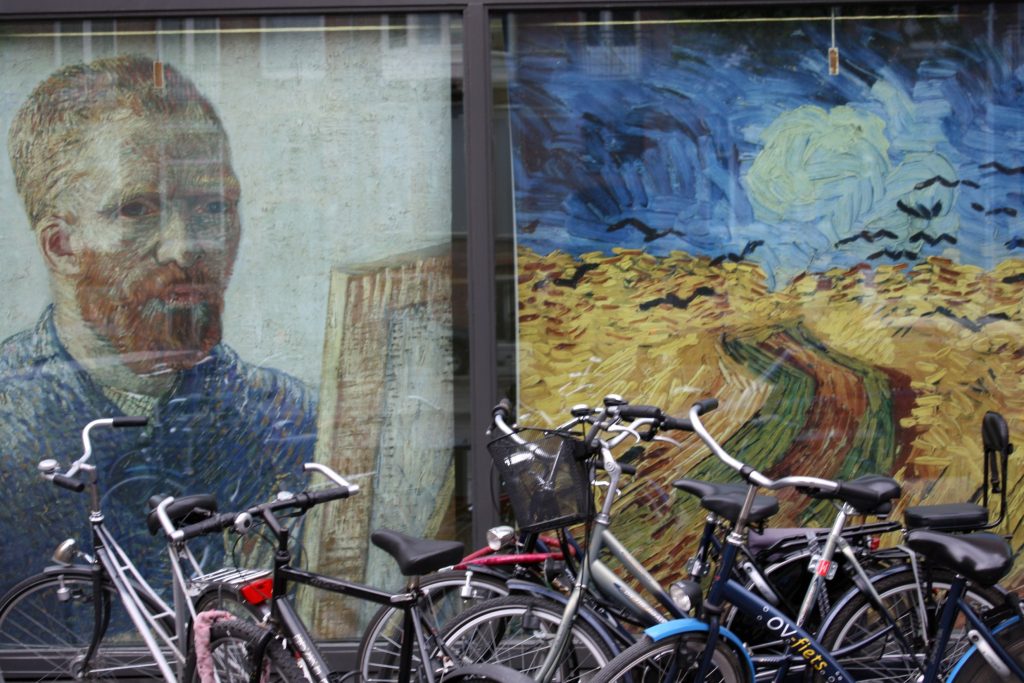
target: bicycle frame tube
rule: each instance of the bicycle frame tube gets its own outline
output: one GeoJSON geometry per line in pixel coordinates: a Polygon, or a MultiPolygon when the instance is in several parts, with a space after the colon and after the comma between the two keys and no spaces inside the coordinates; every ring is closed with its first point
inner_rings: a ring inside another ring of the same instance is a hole
{"type": "Polygon", "coordinates": [[[116,562],[110,556],[106,547],[96,547],[97,559],[107,573],[136,629],[153,656],[162,675],[168,683],[173,683],[179,679],[171,669],[161,649],[154,636],[144,608],[140,607],[138,599],[127,578],[116,562]]]}
{"type": "Polygon", "coordinates": [[[782,612],[754,593],[745,589],[732,579],[728,579],[721,584],[721,594],[724,599],[735,606],[743,613],[754,617],[769,630],[789,645],[794,656],[802,658],[807,666],[812,667],[826,681],[833,683],[846,682],[850,683],[854,680],[832,656],[807,632],[782,612]]]}
{"type": "Polygon", "coordinates": [[[272,609],[289,641],[300,655],[305,663],[309,672],[317,683],[328,683],[330,670],[313,643],[313,639],[290,603],[286,596],[274,596],[272,609]]]}
{"type": "MultiPolygon", "coordinates": [[[[1008,663],[1013,662],[1011,670],[1022,680],[1024,680],[1024,672],[1020,671],[1020,667],[1012,659],[1001,645],[995,641],[995,635],[1021,621],[1020,616],[1014,616],[1000,623],[990,630],[983,629],[978,632],[998,654],[1008,663]],[[986,637],[986,633],[993,638],[986,637]]],[[[981,656],[976,645],[968,649],[948,675],[947,679],[948,683],[955,683],[962,668],[972,656],[981,656]]]]}
{"type": "MultiPolygon", "coordinates": [[[[681,618],[685,616],[658,582],[613,534],[610,529],[604,529],[601,540],[602,546],[621,563],[628,573],[639,581],[641,587],[654,596],[673,618],[681,618]]],[[[623,605],[634,610],[639,610],[653,618],[657,624],[668,620],[638,594],[627,586],[599,559],[593,555],[587,555],[592,558],[592,576],[597,585],[608,594],[616,596],[623,605]]]]}

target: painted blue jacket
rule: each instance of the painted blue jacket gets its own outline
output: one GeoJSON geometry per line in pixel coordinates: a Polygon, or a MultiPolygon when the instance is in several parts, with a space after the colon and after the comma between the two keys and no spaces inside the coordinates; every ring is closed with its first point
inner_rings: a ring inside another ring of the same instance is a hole
{"type": "MultiPolygon", "coordinates": [[[[144,525],[147,499],[154,494],[214,493],[222,510],[238,509],[268,499],[280,489],[302,489],[301,463],[312,460],[316,435],[316,402],[307,386],[282,372],[246,364],[224,344],[215,346],[208,359],[182,374],[173,393],[160,401],[148,427],[94,430],[92,462],[97,465],[106,523],[153,584],[168,585],[163,539],[150,536],[144,525]]],[[[82,454],[80,430],[89,420],[122,414],[58,341],[51,306],[33,329],[16,334],[0,345],[0,507],[0,557],[19,557],[26,561],[0,563],[0,591],[47,565],[55,545],[71,536],[88,549],[87,496],[57,488],[38,475],[38,461],[55,457],[64,469],[82,454]]],[[[195,547],[207,567],[216,569],[224,560],[225,540],[217,538],[195,547]]]]}

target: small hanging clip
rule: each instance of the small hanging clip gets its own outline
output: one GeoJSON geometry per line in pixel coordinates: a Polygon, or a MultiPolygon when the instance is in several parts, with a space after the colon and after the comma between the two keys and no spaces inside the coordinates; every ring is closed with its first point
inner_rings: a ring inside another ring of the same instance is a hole
{"type": "Polygon", "coordinates": [[[836,26],[835,8],[833,7],[831,11],[831,46],[828,51],[828,65],[829,75],[834,76],[839,75],[839,53],[836,41],[835,24],[836,26]]]}

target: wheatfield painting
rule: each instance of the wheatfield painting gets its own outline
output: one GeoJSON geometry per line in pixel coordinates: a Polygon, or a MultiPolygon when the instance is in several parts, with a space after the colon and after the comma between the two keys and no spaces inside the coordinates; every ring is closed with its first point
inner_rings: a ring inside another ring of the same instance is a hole
{"type": "MultiPolygon", "coordinates": [[[[804,474],[841,478],[874,472],[892,474],[905,485],[897,514],[912,504],[976,500],[982,481],[981,419],[987,410],[1005,415],[1012,440],[1024,441],[1024,354],[1021,350],[1024,243],[1024,127],[1020,13],[1017,5],[973,6],[966,13],[936,6],[891,14],[800,7],[786,14],[633,12],[571,20],[541,14],[520,17],[507,49],[517,236],[519,407],[525,419],[548,424],[564,421],[568,407],[615,391],[636,402],[660,404],[681,415],[698,398],[715,395],[722,403],[707,424],[732,453],[771,475],[804,474]],[[829,71],[829,47],[839,52],[838,70],[829,71]]],[[[678,570],[699,521],[693,505],[670,487],[682,475],[726,479],[729,474],[692,435],[681,450],[654,448],[640,462],[640,475],[622,497],[617,527],[665,578],[678,570]]],[[[829,508],[787,494],[779,523],[825,523],[829,508]]],[[[1001,528],[1021,547],[1019,483],[1024,462],[1011,456],[1009,476],[1010,517],[1001,528]]]]}

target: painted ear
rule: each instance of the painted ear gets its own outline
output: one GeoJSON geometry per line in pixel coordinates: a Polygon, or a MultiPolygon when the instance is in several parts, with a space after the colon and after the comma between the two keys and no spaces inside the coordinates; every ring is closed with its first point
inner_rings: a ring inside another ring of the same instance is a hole
{"type": "Polygon", "coordinates": [[[44,224],[37,232],[40,249],[50,270],[63,275],[73,275],[78,273],[79,267],[79,257],[74,250],[70,233],[70,227],[66,219],[56,216],[51,216],[46,219],[44,224]]]}

